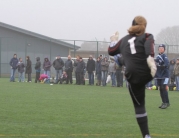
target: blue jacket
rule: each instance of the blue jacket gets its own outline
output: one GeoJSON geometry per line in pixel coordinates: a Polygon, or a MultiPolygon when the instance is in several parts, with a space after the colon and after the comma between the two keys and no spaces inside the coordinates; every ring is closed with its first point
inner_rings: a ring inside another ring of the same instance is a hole
{"type": "Polygon", "coordinates": [[[18,59],[17,58],[13,58],[9,61],[11,62],[9,63],[12,68],[13,69],[17,69],[18,59]]]}
{"type": "Polygon", "coordinates": [[[155,77],[157,79],[162,79],[169,78],[169,61],[166,55],[164,54],[161,54],[157,55],[157,56],[155,60],[157,67],[157,71],[155,77]]]}

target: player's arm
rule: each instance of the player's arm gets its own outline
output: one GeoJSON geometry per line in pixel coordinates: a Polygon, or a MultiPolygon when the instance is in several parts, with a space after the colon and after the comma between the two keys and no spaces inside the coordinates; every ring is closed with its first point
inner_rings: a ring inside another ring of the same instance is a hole
{"type": "Polygon", "coordinates": [[[145,37],[145,41],[144,45],[145,49],[145,52],[148,58],[149,54],[151,57],[154,57],[154,39],[152,34],[146,34],[145,37]]]}
{"type": "Polygon", "coordinates": [[[116,55],[120,53],[120,48],[121,40],[118,42],[111,42],[109,47],[108,50],[108,54],[112,56],[116,55]]]}
{"type": "Polygon", "coordinates": [[[164,65],[167,67],[169,67],[169,61],[166,55],[165,54],[164,61],[164,65]]]}
{"type": "Polygon", "coordinates": [[[152,78],[153,77],[154,77],[156,73],[157,67],[156,69],[156,65],[154,59],[154,42],[153,35],[151,34],[146,34],[144,46],[147,59],[147,63],[151,71],[152,78]]]}

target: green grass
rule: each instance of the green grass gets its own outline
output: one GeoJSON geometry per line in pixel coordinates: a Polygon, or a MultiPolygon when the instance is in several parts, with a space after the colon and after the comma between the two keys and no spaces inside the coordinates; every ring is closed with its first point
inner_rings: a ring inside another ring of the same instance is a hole
{"type": "MultiPolygon", "coordinates": [[[[107,87],[87,86],[67,85],[63,84],[50,86],[49,84],[44,84],[8,82],[8,79],[0,79],[0,137],[19,137],[17,138],[26,137],[42,137],[49,138],[53,137],[74,138],[80,138],[84,137],[91,138],[141,138],[141,135],[135,119],[133,106],[127,88],[116,88],[108,86],[107,87]]],[[[149,126],[152,138],[179,138],[179,92],[169,92],[169,95],[171,106],[165,110],[159,109],[158,106],[162,103],[158,91],[150,90],[146,90],[146,106],[149,119],[149,126]]]]}

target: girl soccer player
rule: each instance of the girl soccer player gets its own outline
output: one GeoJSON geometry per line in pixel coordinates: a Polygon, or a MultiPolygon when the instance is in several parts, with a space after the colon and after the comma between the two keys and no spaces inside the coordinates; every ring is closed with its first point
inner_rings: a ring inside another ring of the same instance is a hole
{"type": "Polygon", "coordinates": [[[113,56],[118,54],[122,54],[124,66],[126,67],[125,76],[129,84],[129,89],[130,95],[132,99],[135,110],[136,118],[142,134],[143,138],[151,138],[149,132],[147,115],[145,107],[145,86],[148,82],[152,80],[156,72],[156,67],[154,59],[154,42],[153,35],[148,33],[145,33],[147,22],[145,18],[141,16],[138,16],[133,19],[132,25],[128,30],[129,35],[124,36],[118,43],[117,41],[118,35],[117,33],[109,38],[111,39],[111,43],[108,49],[108,51],[109,55],[113,56]]]}

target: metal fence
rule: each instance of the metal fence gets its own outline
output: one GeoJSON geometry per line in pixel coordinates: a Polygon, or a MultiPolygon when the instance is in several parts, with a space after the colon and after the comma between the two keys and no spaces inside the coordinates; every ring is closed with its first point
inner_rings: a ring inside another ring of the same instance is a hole
{"type": "MultiPolygon", "coordinates": [[[[41,58],[42,60],[45,56],[49,56],[51,62],[53,62],[54,61],[57,54],[55,53],[60,53],[54,48],[50,46],[50,44],[46,45],[44,42],[45,48],[41,47],[38,47],[38,39],[34,38],[27,41],[28,40],[23,40],[23,38],[0,38],[0,77],[9,77],[10,75],[10,67],[9,63],[14,53],[15,53],[25,61],[25,56],[30,56],[32,63],[32,76],[36,75],[35,74],[35,70],[34,67],[36,62],[36,58],[37,56],[41,58]]],[[[96,58],[100,55],[106,56],[108,57],[109,56],[107,51],[109,43],[110,42],[104,41],[99,41],[95,40],[95,41],[75,40],[68,40],[56,39],[67,43],[70,43],[74,47],[69,50],[68,54],[69,54],[74,58],[78,55],[79,55],[84,58],[88,58],[90,54],[91,55],[95,58],[96,58]],[[76,50],[77,46],[82,47],[76,50]]],[[[169,60],[178,58],[179,56],[179,45],[166,45],[166,49],[165,53],[169,58],[169,60]]],[[[51,76],[55,76],[55,70],[52,66],[51,69],[51,76]]],[[[155,52],[157,55],[158,51],[158,44],[155,44],[155,52]]],[[[67,57],[67,53],[65,56],[62,49],[61,53],[61,57],[67,57]]],[[[52,40],[48,40],[49,42],[53,42],[54,40],[53,38],[52,40]]],[[[43,60],[40,61],[43,63],[43,60]]]]}

